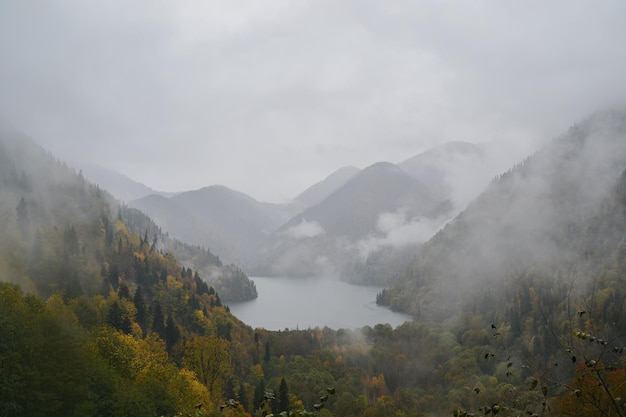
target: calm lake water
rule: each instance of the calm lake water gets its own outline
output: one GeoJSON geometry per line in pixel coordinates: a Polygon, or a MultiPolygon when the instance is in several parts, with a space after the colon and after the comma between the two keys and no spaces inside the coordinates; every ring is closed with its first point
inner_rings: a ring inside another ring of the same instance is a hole
{"type": "Polygon", "coordinates": [[[355,329],[366,325],[373,326],[379,323],[387,323],[394,327],[412,318],[408,315],[395,312],[375,304],[376,295],[383,287],[359,286],[335,280],[322,278],[279,278],[251,277],[256,285],[259,296],[256,300],[228,304],[232,313],[241,320],[254,328],[261,327],[269,330],[302,329],[327,326],[334,329],[355,329]]]}

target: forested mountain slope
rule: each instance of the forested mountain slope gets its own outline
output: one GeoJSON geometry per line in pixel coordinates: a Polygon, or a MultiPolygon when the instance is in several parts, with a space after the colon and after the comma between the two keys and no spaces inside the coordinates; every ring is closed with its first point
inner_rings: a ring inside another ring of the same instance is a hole
{"type": "Polygon", "coordinates": [[[594,222],[626,166],[626,114],[619,112],[598,113],[570,129],[567,133],[492,182],[485,192],[470,204],[468,208],[423,246],[396,286],[385,291],[380,300],[393,308],[413,313],[419,317],[444,319],[454,312],[477,303],[488,293],[497,298],[498,291],[512,281],[528,274],[535,274],[548,280],[561,275],[578,278],[584,288],[590,273],[602,264],[607,248],[597,246],[613,236],[608,248],[614,247],[625,234],[626,230],[617,230],[608,234],[606,229],[597,229],[594,222]]]}
{"type": "Polygon", "coordinates": [[[258,262],[257,248],[264,239],[289,217],[281,205],[259,202],[246,195],[223,186],[211,186],[197,190],[184,192],[168,198],[157,195],[152,195],[130,202],[129,205],[146,213],[158,223],[170,235],[185,242],[210,248],[228,262],[234,262],[247,270],[258,262]]]}
{"type": "Polygon", "coordinates": [[[0,141],[0,318],[0,415],[71,415],[136,416],[171,414],[180,411],[191,412],[199,402],[211,407],[222,401],[224,384],[248,366],[235,359],[251,336],[250,330],[228,313],[215,290],[190,269],[182,267],[171,254],[162,252],[155,234],[141,236],[131,232],[122,219],[126,213],[111,206],[109,196],[60,163],[27,138],[3,135],[0,141]],[[197,370],[193,357],[203,343],[216,347],[222,372],[213,375],[211,384],[197,370]],[[226,339],[236,340],[238,344],[230,346],[226,339]]]}
{"type": "MultiPolygon", "coordinates": [[[[111,238],[111,228],[115,228],[115,221],[122,220],[131,231],[142,237],[157,249],[173,252],[184,260],[184,265],[201,273],[203,278],[222,291],[228,300],[250,299],[257,296],[254,286],[240,269],[233,265],[223,265],[219,258],[210,251],[179,242],[165,234],[146,215],[118,205],[108,193],[89,183],[27,138],[6,134],[0,143],[0,178],[2,182],[0,208],[4,237],[3,243],[9,252],[20,249],[22,258],[8,263],[16,268],[23,263],[31,264],[30,270],[16,275],[24,287],[29,289],[37,287],[37,291],[43,296],[68,285],[68,281],[43,283],[33,279],[38,275],[46,275],[46,280],[52,280],[52,275],[68,273],[59,264],[73,252],[80,250],[83,255],[95,257],[89,261],[97,265],[102,259],[95,256],[103,250],[96,246],[98,228],[107,228],[107,243],[111,238]],[[59,245],[48,253],[44,253],[43,246],[55,246],[60,238],[69,249],[59,245]]],[[[72,284],[76,287],[91,286],[93,280],[87,276],[76,276],[72,284]]]]}
{"type": "Polygon", "coordinates": [[[183,267],[196,271],[204,282],[216,289],[224,301],[240,301],[253,299],[258,296],[255,285],[241,269],[235,264],[224,264],[219,257],[209,249],[198,245],[192,245],[173,238],[168,234],[163,232],[161,228],[155,224],[151,218],[139,210],[125,206],[120,206],[117,213],[132,233],[142,236],[145,242],[154,243],[156,248],[172,253],[183,267]]]}

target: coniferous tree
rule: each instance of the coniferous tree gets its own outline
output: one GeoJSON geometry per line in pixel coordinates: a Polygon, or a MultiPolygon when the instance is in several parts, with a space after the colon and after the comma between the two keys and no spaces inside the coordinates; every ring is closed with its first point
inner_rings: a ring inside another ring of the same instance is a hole
{"type": "Polygon", "coordinates": [[[231,377],[226,382],[224,386],[224,397],[228,399],[235,399],[236,397],[234,381],[231,377]]]}
{"type": "Polygon", "coordinates": [[[169,314],[167,318],[165,330],[165,340],[167,349],[170,353],[172,348],[179,340],[180,338],[180,331],[175,323],[171,314],[169,314]]]}
{"type": "Polygon", "coordinates": [[[119,271],[117,267],[117,265],[112,265],[109,270],[108,273],[108,279],[113,289],[113,290],[117,292],[120,283],[119,280],[119,271]]]}
{"type": "Polygon", "coordinates": [[[269,361],[271,357],[270,349],[270,345],[269,341],[266,341],[265,346],[264,361],[269,361]]]}
{"type": "Polygon", "coordinates": [[[269,399],[270,404],[270,408],[273,415],[277,415],[280,413],[279,408],[278,400],[277,399],[273,392],[269,399]]]}
{"type": "Polygon", "coordinates": [[[130,334],[132,331],[132,324],[126,312],[122,309],[117,301],[114,301],[109,309],[108,318],[108,324],[117,329],[122,331],[127,334],[130,334]]]}
{"type": "Polygon", "coordinates": [[[249,406],[250,406],[248,398],[244,384],[240,384],[238,394],[238,398],[240,403],[244,409],[244,410],[249,411],[249,406]]]}
{"type": "Polygon", "coordinates": [[[136,309],[136,321],[145,333],[147,324],[147,313],[145,303],[143,297],[143,292],[141,286],[138,286],[133,298],[133,303],[136,309]]]}
{"type": "Polygon", "coordinates": [[[71,227],[65,230],[63,236],[64,241],[65,249],[69,254],[79,254],[79,243],[77,233],[73,225],[71,227]]]}
{"type": "Polygon", "coordinates": [[[109,296],[111,288],[107,274],[106,270],[103,266],[101,273],[102,279],[100,290],[100,296],[101,294],[105,298],[109,296]]]}
{"type": "Polygon", "coordinates": [[[163,339],[165,339],[165,321],[162,309],[159,303],[155,301],[153,306],[152,325],[152,331],[156,333],[163,339]]]}
{"type": "Polygon", "coordinates": [[[263,403],[265,394],[265,385],[263,380],[261,380],[255,389],[254,396],[253,406],[255,411],[259,409],[263,403]]]}
{"type": "Polygon", "coordinates": [[[284,378],[282,378],[279,386],[277,402],[278,404],[278,413],[285,411],[285,412],[289,412],[289,402],[288,389],[286,381],[284,378]]]}
{"type": "Polygon", "coordinates": [[[130,301],[130,294],[128,286],[123,282],[122,282],[119,287],[118,291],[118,295],[120,299],[124,298],[130,301]]]}
{"type": "Polygon", "coordinates": [[[145,232],[144,237],[140,239],[140,248],[142,248],[144,244],[147,244],[148,240],[148,232],[146,228],[145,232]]]}
{"type": "Polygon", "coordinates": [[[105,244],[107,248],[111,247],[113,240],[114,234],[110,219],[109,218],[105,213],[102,213],[101,218],[102,223],[105,231],[105,244]]]}
{"type": "Polygon", "coordinates": [[[221,307],[222,305],[221,298],[220,300],[219,294],[216,293],[215,295],[215,299],[214,306],[221,307]]]}
{"type": "Polygon", "coordinates": [[[69,300],[77,298],[83,295],[83,290],[79,280],[76,278],[72,278],[74,279],[70,279],[64,290],[64,300],[68,301],[69,300]]]}
{"type": "Polygon", "coordinates": [[[16,208],[18,225],[22,233],[27,233],[29,226],[29,222],[28,209],[27,204],[24,198],[22,197],[19,202],[16,208]]]}

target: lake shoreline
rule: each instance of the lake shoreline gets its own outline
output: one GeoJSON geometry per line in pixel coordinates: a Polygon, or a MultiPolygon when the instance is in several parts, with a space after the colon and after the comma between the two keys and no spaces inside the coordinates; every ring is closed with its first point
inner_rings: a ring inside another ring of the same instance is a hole
{"type": "Polygon", "coordinates": [[[381,323],[395,327],[407,321],[411,321],[412,317],[406,314],[393,311],[384,306],[376,305],[376,295],[385,287],[369,285],[365,286],[353,284],[327,277],[250,277],[255,283],[259,296],[253,300],[232,303],[228,303],[231,313],[244,322],[254,328],[263,328],[267,330],[289,330],[325,327],[336,329],[356,329],[381,323]]]}

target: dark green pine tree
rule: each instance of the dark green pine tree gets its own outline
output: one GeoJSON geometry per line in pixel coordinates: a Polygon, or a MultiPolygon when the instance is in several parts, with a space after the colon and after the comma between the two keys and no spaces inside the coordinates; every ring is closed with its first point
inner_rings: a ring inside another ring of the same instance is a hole
{"type": "Polygon", "coordinates": [[[108,273],[105,268],[104,265],[101,269],[102,282],[101,284],[100,295],[101,295],[106,298],[110,295],[111,286],[108,277],[108,273]]]}
{"type": "Polygon", "coordinates": [[[279,406],[277,398],[275,396],[272,396],[271,400],[270,398],[270,408],[273,415],[277,416],[280,412],[279,410],[279,406]]]}
{"type": "Polygon", "coordinates": [[[132,324],[126,313],[122,309],[116,300],[109,309],[108,316],[108,324],[117,329],[122,331],[127,334],[130,334],[132,331],[132,324]]]}
{"type": "Polygon", "coordinates": [[[133,303],[136,309],[136,320],[139,325],[145,333],[147,329],[148,318],[147,315],[146,306],[143,297],[143,292],[141,286],[138,286],[133,298],[133,303]]]}
{"type": "Polygon", "coordinates": [[[103,212],[101,215],[101,219],[103,227],[105,231],[105,243],[107,248],[110,248],[112,246],[114,234],[113,227],[109,218],[106,213],[103,212]]]}
{"type": "Polygon", "coordinates": [[[123,282],[122,282],[119,287],[118,291],[118,295],[120,299],[124,298],[130,301],[130,294],[128,286],[123,282]]]}
{"type": "Polygon", "coordinates": [[[19,202],[16,208],[18,226],[23,234],[27,233],[29,226],[29,222],[28,209],[27,204],[24,198],[22,197],[19,202]]]}
{"type": "Polygon", "coordinates": [[[278,406],[278,413],[285,411],[285,412],[289,412],[289,400],[288,389],[286,381],[284,378],[282,378],[279,387],[277,400],[278,406]]]}
{"type": "Polygon", "coordinates": [[[109,283],[110,283],[113,290],[117,292],[120,282],[119,276],[120,274],[117,265],[113,264],[110,268],[108,274],[109,283]]]}
{"type": "Polygon", "coordinates": [[[233,378],[229,378],[226,382],[226,383],[223,390],[224,392],[225,398],[230,399],[236,399],[235,386],[233,378]]]}
{"type": "Polygon", "coordinates": [[[78,298],[83,295],[83,291],[82,287],[78,278],[71,278],[67,284],[64,289],[64,299],[66,302],[70,300],[78,298]]]}
{"type": "Polygon", "coordinates": [[[159,303],[155,301],[153,306],[152,323],[152,331],[156,333],[163,339],[165,339],[165,322],[163,312],[161,307],[159,303]]]}
{"type": "Polygon", "coordinates": [[[255,387],[253,406],[255,411],[261,408],[263,401],[264,403],[265,389],[265,385],[263,380],[261,380],[259,384],[255,387]]]}
{"type": "Polygon", "coordinates": [[[176,325],[171,314],[169,314],[167,318],[165,330],[165,339],[167,351],[171,353],[172,348],[179,340],[181,335],[177,325],[176,325]]]}
{"type": "Polygon", "coordinates": [[[144,237],[140,239],[140,248],[143,248],[143,245],[148,243],[148,231],[146,228],[144,237]]]}
{"type": "Polygon", "coordinates": [[[240,384],[238,394],[238,399],[244,410],[249,412],[249,406],[250,406],[246,391],[246,390],[243,384],[240,384]]]}
{"type": "Polygon", "coordinates": [[[64,230],[63,236],[64,246],[67,253],[72,254],[79,254],[79,243],[77,233],[73,225],[72,226],[64,230]]]}
{"type": "Polygon", "coordinates": [[[266,362],[270,360],[271,356],[270,345],[269,341],[266,341],[265,346],[264,361],[266,362]]]}

